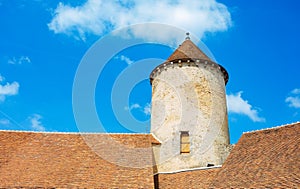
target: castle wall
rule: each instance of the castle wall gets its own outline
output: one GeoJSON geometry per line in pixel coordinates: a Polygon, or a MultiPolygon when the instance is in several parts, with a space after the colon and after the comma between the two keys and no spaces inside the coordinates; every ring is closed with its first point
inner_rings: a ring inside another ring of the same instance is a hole
{"type": "Polygon", "coordinates": [[[155,76],[152,82],[152,108],[151,131],[162,143],[159,149],[154,149],[155,158],[158,163],[158,172],[167,172],[198,167],[204,167],[209,164],[218,165],[222,164],[225,160],[228,154],[229,139],[228,128],[224,77],[221,70],[212,65],[200,64],[197,66],[191,66],[187,63],[182,63],[182,66],[174,65],[170,65],[160,72],[155,72],[155,76]],[[180,131],[188,131],[190,140],[190,153],[180,154],[180,131]]]}

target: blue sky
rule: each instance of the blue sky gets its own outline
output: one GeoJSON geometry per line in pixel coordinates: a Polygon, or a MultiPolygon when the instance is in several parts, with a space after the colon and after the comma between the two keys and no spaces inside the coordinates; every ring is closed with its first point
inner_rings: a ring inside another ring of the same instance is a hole
{"type": "MultiPolygon", "coordinates": [[[[299,2],[291,0],[281,1],[248,1],[228,0],[216,1],[212,0],[170,1],[139,1],[129,0],[104,2],[92,0],[69,1],[15,0],[0,0],[0,130],[21,130],[75,132],[82,131],[76,124],[73,112],[73,104],[72,100],[74,80],[82,59],[95,42],[108,35],[114,30],[133,24],[152,22],[169,25],[181,31],[188,31],[203,42],[210,50],[218,63],[227,68],[230,78],[226,88],[229,113],[229,126],[232,144],[237,142],[243,132],[271,127],[294,122],[300,121],[300,81],[297,76],[300,65],[298,59],[300,39],[299,2]]],[[[123,127],[112,105],[112,91],[118,77],[135,65],[142,65],[143,61],[152,58],[159,59],[150,64],[144,61],[146,73],[150,73],[154,67],[171,54],[174,47],[184,40],[184,32],[178,33],[159,28],[136,28],[118,35],[125,38],[128,33],[134,37],[153,42],[132,46],[116,52],[106,64],[97,81],[94,100],[97,113],[107,132],[149,132],[149,125],[151,98],[151,88],[147,79],[142,80],[132,88],[129,94],[116,94],[117,97],[128,103],[117,110],[124,113],[125,118],[131,115],[143,125],[136,130],[123,127]]],[[[85,102],[85,94],[83,89],[81,101],[85,102]]]]}

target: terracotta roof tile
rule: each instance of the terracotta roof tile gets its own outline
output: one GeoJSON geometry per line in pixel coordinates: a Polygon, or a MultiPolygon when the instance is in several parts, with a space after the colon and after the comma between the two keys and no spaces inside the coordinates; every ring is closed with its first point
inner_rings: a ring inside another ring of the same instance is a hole
{"type": "Polygon", "coordinates": [[[201,50],[188,38],[172,53],[166,61],[154,68],[150,75],[150,81],[151,85],[154,79],[161,71],[166,70],[169,68],[167,67],[172,67],[175,65],[179,65],[180,68],[182,66],[181,62],[186,63],[190,66],[194,66],[198,67],[200,63],[201,64],[209,65],[215,68],[220,70],[223,75],[225,83],[226,84],[228,83],[229,77],[228,73],[224,67],[211,60],[205,53],[201,50]]]}
{"type": "Polygon", "coordinates": [[[153,178],[153,155],[151,145],[160,143],[150,134],[71,134],[20,132],[14,132],[0,131],[0,188],[127,188],[153,188],[156,183],[161,188],[300,188],[300,182],[300,123],[280,127],[247,133],[243,135],[230,154],[222,168],[215,168],[192,170],[173,173],[164,173],[156,174],[153,178]]]}
{"type": "Polygon", "coordinates": [[[208,188],[211,182],[216,175],[220,170],[220,168],[211,168],[207,169],[199,170],[195,170],[180,172],[176,173],[158,174],[158,180],[159,188],[164,189],[185,188],[191,188],[189,189],[196,188],[208,188]]]}
{"type": "Polygon", "coordinates": [[[175,60],[182,59],[195,59],[193,60],[199,59],[211,61],[209,57],[196,46],[191,40],[188,39],[184,41],[174,52],[174,53],[166,60],[170,62],[175,60]]]}
{"type": "Polygon", "coordinates": [[[213,181],[210,187],[225,188],[300,188],[300,123],[293,124],[282,127],[247,133],[244,134],[234,148],[225,162],[221,170],[213,181]]]}
{"type": "Polygon", "coordinates": [[[119,134],[112,135],[102,134],[86,134],[82,135],[78,134],[65,134],[18,132],[10,132],[0,131],[0,188],[12,188],[16,187],[33,188],[41,187],[70,188],[154,188],[152,166],[153,162],[152,155],[151,143],[156,141],[151,134],[137,134],[133,135],[119,134]],[[115,141],[114,145],[110,141],[115,141]],[[136,166],[131,167],[132,163],[136,166]]]}

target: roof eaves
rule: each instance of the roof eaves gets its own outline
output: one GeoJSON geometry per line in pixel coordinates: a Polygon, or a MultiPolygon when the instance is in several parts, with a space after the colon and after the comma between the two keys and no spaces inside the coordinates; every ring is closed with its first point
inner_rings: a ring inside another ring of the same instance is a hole
{"type": "Polygon", "coordinates": [[[154,175],[161,174],[171,174],[183,172],[195,171],[202,170],[206,170],[213,169],[222,168],[222,165],[215,165],[217,166],[206,167],[202,167],[187,169],[183,169],[170,172],[159,172],[154,174],[154,175]]]}
{"type": "Polygon", "coordinates": [[[74,135],[150,135],[150,133],[110,133],[94,132],[59,132],[43,131],[36,131],[20,130],[0,130],[0,132],[5,132],[24,133],[28,133],[45,134],[57,134],[74,135]]]}

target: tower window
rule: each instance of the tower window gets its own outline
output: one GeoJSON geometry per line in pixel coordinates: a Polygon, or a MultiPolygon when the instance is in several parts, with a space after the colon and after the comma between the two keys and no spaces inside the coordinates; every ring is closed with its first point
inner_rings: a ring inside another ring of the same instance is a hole
{"type": "Polygon", "coordinates": [[[183,153],[190,153],[190,142],[189,133],[186,131],[182,131],[180,137],[180,151],[181,155],[183,153]]]}

